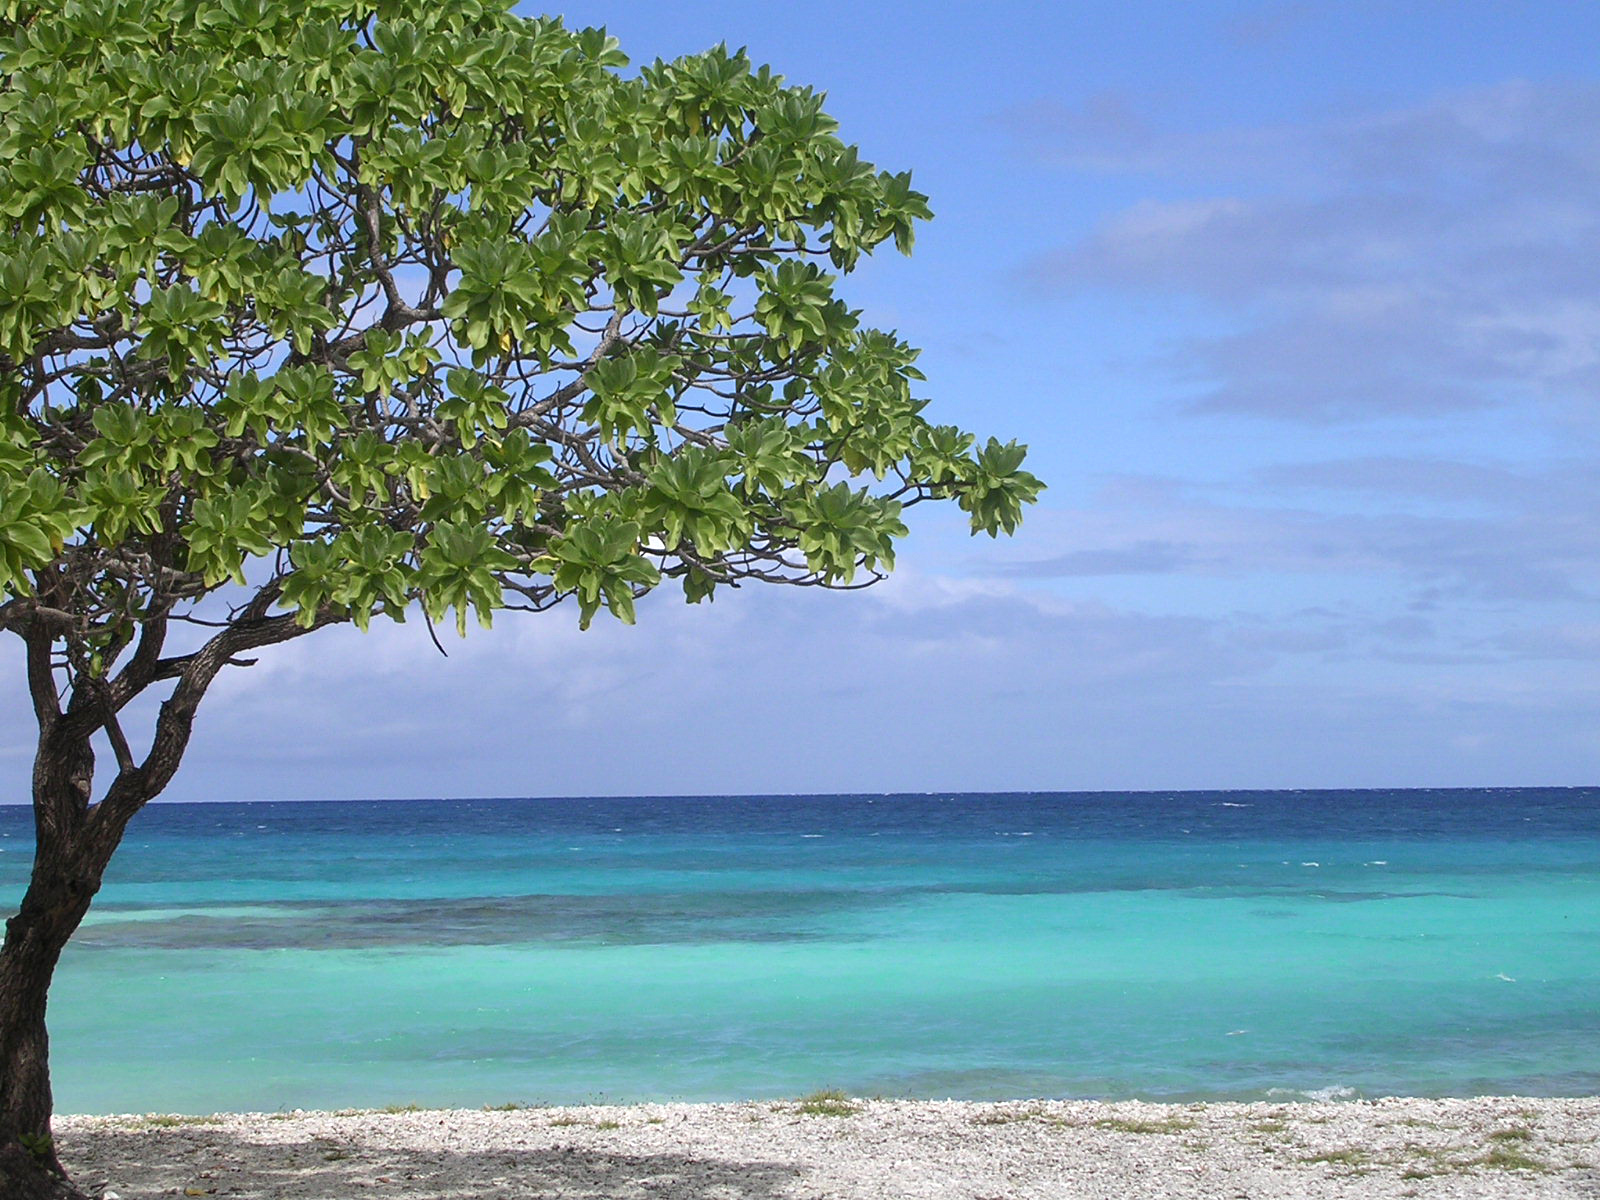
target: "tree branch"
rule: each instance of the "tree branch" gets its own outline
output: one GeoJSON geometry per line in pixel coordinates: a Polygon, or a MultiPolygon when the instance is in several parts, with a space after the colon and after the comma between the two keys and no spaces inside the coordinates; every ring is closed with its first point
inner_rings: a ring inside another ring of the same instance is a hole
{"type": "Polygon", "coordinates": [[[56,686],[52,666],[52,637],[45,629],[30,624],[22,633],[26,648],[26,671],[31,700],[42,737],[51,735],[62,716],[59,693],[56,686]]]}
{"type": "Polygon", "coordinates": [[[300,625],[293,614],[234,625],[212,637],[198,652],[172,662],[182,664],[176,673],[179,681],[170,697],[161,706],[151,747],[142,764],[125,766],[90,815],[91,837],[119,839],[128,821],[167,786],[178,767],[188,743],[199,704],[218,673],[245,651],[292,640],[344,619],[324,609],[309,627],[300,625]]]}

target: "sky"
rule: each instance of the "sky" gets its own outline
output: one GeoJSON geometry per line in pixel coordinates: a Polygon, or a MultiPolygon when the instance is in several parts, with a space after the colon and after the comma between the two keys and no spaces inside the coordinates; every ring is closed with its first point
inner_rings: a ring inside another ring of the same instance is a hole
{"type": "MultiPolygon", "coordinates": [[[[1600,277],[1600,9],[1585,1],[1026,3],[615,3],[569,4],[569,25],[605,24],[637,64],[726,43],[827,94],[842,135],[882,168],[911,170],[936,211],[910,259],[882,253],[849,279],[845,293],[870,319],[921,346],[932,418],[1024,443],[1048,490],[1014,539],[969,539],[960,514],[918,509],[895,576],[866,593],[749,587],[693,608],[662,589],[631,628],[603,621],[580,634],[573,610],[502,620],[437,654],[420,624],[319,632],[216,684],[169,800],[531,795],[1578,785],[1600,783],[1600,277]]],[[[14,647],[3,647],[0,666],[17,683],[0,698],[0,794],[24,800],[33,736],[14,647]]]]}

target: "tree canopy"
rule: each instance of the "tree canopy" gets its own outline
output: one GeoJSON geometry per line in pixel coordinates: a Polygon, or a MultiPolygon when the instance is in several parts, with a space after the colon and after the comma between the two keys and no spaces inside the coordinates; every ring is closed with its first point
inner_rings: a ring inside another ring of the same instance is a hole
{"type": "Polygon", "coordinates": [[[631,622],[637,596],[671,577],[694,602],[741,578],[843,584],[891,565],[904,505],[950,496],[988,533],[1013,529],[1039,484],[1019,468],[1023,450],[929,423],[914,392],[917,352],[894,334],[873,329],[835,293],[838,276],[889,239],[906,252],[929,206],[907,175],[878,171],[838,138],[819,96],[724,48],[623,75],[624,57],[606,33],[509,15],[506,4],[133,0],[38,7],[7,0],[0,154],[11,181],[0,203],[9,236],[0,256],[0,578],[7,624],[48,618],[82,650],[85,676],[102,676],[146,619],[169,615],[228,584],[249,586],[256,619],[280,605],[299,625],[402,617],[414,601],[434,620],[577,599],[584,624],[602,607],[631,622]]]}

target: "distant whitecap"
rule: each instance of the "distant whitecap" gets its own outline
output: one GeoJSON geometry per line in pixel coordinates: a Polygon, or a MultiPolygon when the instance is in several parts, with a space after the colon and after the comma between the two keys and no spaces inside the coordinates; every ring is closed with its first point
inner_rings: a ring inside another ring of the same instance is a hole
{"type": "Polygon", "coordinates": [[[1311,1101],[1331,1101],[1355,1099],[1360,1094],[1352,1087],[1331,1085],[1323,1088],[1305,1090],[1276,1087],[1267,1089],[1266,1094],[1268,1098],[1275,1099],[1296,1097],[1311,1101]]]}
{"type": "Polygon", "coordinates": [[[1356,1089],[1346,1086],[1331,1085],[1327,1087],[1309,1090],[1303,1093],[1307,1098],[1313,1101],[1327,1101],[1352,1099],[1358,1096],[1356,1089]]]}

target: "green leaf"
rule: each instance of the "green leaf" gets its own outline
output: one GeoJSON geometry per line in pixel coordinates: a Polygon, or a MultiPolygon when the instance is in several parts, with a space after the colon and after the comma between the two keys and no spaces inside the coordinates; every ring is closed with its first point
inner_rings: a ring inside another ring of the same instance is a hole
{"type": "Polygon", "coordinates": [[[113,673],[144,613],[257,621],[273,599],[300,622],[401,620],[412,603],[462,629],[511,605],[539,610],[570,596],[585,627],[603,609],[632,622],[638,598],[670,576],[692,603],[746,580],[848,585],[890,568],[904,528],[900,502],[955,501],[980,533],[1012,532],[1041,489],[1018,447],[927,421],[914,347],[868,325],[842,298],[841,278],[890,241],[906,251],[931,210],[908,173],[881,170],[841,137],[821,94],[723,47],[630,71],[613,38],[480,0],[429,6],[221,0],[209,4],[77,1],[0,10],[0,220],[0,355],[20,369],[0,374],[0,604],[47,580],[77,644],[62,660],[113,673]]]}

